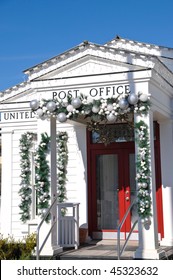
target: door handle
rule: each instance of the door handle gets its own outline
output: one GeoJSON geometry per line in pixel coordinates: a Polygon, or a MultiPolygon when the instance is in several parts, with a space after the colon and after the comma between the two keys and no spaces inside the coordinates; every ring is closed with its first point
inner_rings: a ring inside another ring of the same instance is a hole
{"type": "Polygon", "coordinates": [[[129,201],[129,197],[126,197],[126,201],[129,201]]]}

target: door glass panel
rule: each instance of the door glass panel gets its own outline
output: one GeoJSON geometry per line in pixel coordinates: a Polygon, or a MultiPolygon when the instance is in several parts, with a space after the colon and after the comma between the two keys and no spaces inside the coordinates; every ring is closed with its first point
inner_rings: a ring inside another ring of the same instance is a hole
{"type": "Polygon", "coordinates": [[[92,134],[92,142],[93,144],[98,143],[105,143],[105,140],[107,144],[118,142],[125,142],[134,141],[134,128],[128,124],[124,123],[125,124],[108,125],[104,126],[102,125],[98,125],[97,130],[93,131],[92,134]]]}
{"type": "Polygon", "coordinates": [[[97,172],[96,176],[97,186],[97,228],[98,230],[107,229],[117,229],[117,227],[119,223],[119,215],[118,194],[117,190],[118,184],[118,156],[113,154],[109,154],[111,155],[97,155],[96,160],[97,172]]]}
{"type": "MultiPolygon", "coordinates": [[[[135,156],[135,154],[129,154],[129,166],[130,182],[130,192],[131,198],[130,196],[131,201],[131,203],[134,199],[136,195],[136,179],[135,181],[136,173],[135,156]]],[[[137,207],[138,206],[134,205],[131,211],[131,227],[137,218],[137,207]]],[[[137,227],[138,227],[136,224],[135,228],[137,231],[137,227]]]]}

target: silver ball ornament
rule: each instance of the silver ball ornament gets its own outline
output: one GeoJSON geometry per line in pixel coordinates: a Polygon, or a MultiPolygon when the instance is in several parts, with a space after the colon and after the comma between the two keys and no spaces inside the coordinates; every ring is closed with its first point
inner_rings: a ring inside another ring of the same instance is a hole
{"type": "Polygon", "coordinates": [[[114,114],[111,113],[106,116],[106,117],[109,122],[115,122],[117,118],[116,117],[114,114]]]}
{"type": "Polygon", "coordinates": [[[126,99],[122,98],[121,100],[120,98],[119,105],[120,109],[124,109],[123,110],[127,109],[129,104],[128,103],[126,99]]]}
{"type": "Polygon", "coordinates": [[[67,119],[67,118],[66,114],[62,112],[63,113],[59,113],[57,116],[57,120],[62,123],[66,121],[67,119]]]}
{"type": "Polygon", "coordinates": [[[128,98],[128,102],[132,105],[133,105],[137,104],[138,100],[138,96],[137,95],[133,93],[134,94],[130,94],[128,98]]]}
{"type": "Polygon", "coordinates": [[[35,100],[30,101],[30,108],[34,110],[38,109],[40,104],[38,100],[34,99],[35,100]]]}
{"type": "Polygon", "coordinates": [[[55,111],[56,107],[56,105],[54,101],[50,101],[46,104],[46,108],[47,108],[49,112],[51,112],[55,111]]]}
{"type": "Polygon", "coordinates": [[[77,98],[72,99],[71,104],[75,109],[80,107],[82,103],[82,100],[81,102],[80,98],[77,97],[77,98]]]}

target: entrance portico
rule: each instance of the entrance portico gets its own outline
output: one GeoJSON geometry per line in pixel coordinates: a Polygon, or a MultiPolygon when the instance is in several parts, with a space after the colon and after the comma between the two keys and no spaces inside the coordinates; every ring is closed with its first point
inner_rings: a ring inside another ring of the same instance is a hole
{"type": "MultiPolygon", "coordinates": [[[[51,138],[50,160],[49,162],[51,183],[50,192],[52,202],[59,190],[57,179],[57,148],[56,133],[63,130],[68,134],[69,162],[66,170],[60,170],[58,176],[63,177],[67,173],[66,196],[66,202],[80,202],[80,216],[79,225],[87,227],[90,238],[117,239],[117,228],[135,195],[138,195],[138,203],[128,216],[121,232],[121,238],[125,239],[130,230],[135,219],[139,216],[139,222],[130,238],[139,241],[139,246],[133,257],[138,258],[160,259],[160,244],[167,246],[173,246],[173,221],[172,217],[173,201],[173,188],[171,174],[173,158],[172,148],[173,144],[172,132],[173,128],[172,119],[173,74],[164,60],[165,56],[173,58],[173,51],[145,45],[145,50],[136,42],[132,43],[117,39],[103,46],[85,42],[70,51],[51,60],[27,70],[28,82],[17,87],[7,90],[1,98],[1,123],[3,163],[2,168],[2,212],[1,225],[3,232],[20,236],[27,233],[28,224],[36,223],[38,212],[36,214],[31,202],[32,219],[24,223],[21,222],[18,206],[21,198],[18,194],[21,185],[20,178],[20,156],[18,143],[23,133],[27,131],[37,133],[37,146],[41,138],[41,133],[46,132],[51,138]],[[8,164],[11,158],[10,169],[8,164]],[[9,186],[7,191],[5,185],[9,186]]],[[[55,229],[52,233],[52,241],[49,246],[57,246],[57,233],[55,229]]],[[[34,160],[32,166],[32,192],[34,189],[34,160]]],[[[58,215],[54,206],[52,216],[53,220],[58,215]]],[[[36,203],[45,197],[37,197],[36,203]]],[[[33,160],[37,150],[32,153],[33,160]]]]}
{"type": "MultiPolygon", "coordinates": [[[[41,106],[39,100],[34,100],[30,102],[31,109],[40,115],[40,109],[42,113],[40,117],[44,119],[46,114],[50,115],[51,125],[55,120],[56,114],[60,123],[64,123],[69,117],[77,119],[78,115],[86,115],[88,128],[95,133],[99,130],[98,126],[101,126],[106,117],[106,128],[120,116],[114,113],[117,108],[121,114],[120,119],[128,122],[130,110],[138,111],[134,116],[135,124],[131,124],[135,129],[137,139],[134,146],[134,138],[131,145],[113,144],[114,150],[112,155],[111,147],[102,149],[99,145],[97,150],[91,151],[91,155],[88,159],[88,168],[91,161],[88,176],[89,186],[88,190],[89,198],[89,218],[88,223],[90,235],[94,238],[105,238],[104,235],[97,235],[96,231],[108,232],[110,230],[116,231],[120,222],[125,214],[132,198],[137,195],[138,197],[138,207],[133,213],[134,217],[139,215],[139,225],[138,229],[139,235],[139,247],[135,255],[136,258],[151,258],[160,259],[159,253],[158,232],[156,206],[156,187],[154,157],[153,114],[147,107],[148,97],[141,93],[135,94],[129,94],[125,97],[112,98],[105,100],[92,101],[83,96],[74,98],[69,98],[66,104],[62,105],[64,101],[51,100],[45,101],[41,106]],[[111,184],[119,186],[112,192],[111,187],[114,188],[111,184]],[[93,115],[89,112],[89,106],[93,106],[91,108],[93,115]],[[110,115],[114,120],[108,120],[110,115]],[[135,153],[136,155],[136,169],[135,166],[135,153]],[[127,111],[128,105],[132,106],[127,111]],[[58,110],[63,107],[63,112],[58,110]],[[136,146],[136,154],[133,147],[136,146]],[[137,181],[137,190],[136,187],[135,178],[137,181]],[[145,140],[146,147],[143,146],[145,140]],[[135,176],[135,168],[137,173],[135,176]]],[[[130,231],[132,216],[130,214],[122,230],[126,237],[126,232],[130,231]]],[[[51,139],[54,144],[54,150],[56,146],[55,133],[56,132],[52,131],[51,139]]],[[[54,152],[53,155],[55,162],[51,164],[55,166],[56,160],[54,152]]],[[[109,137],[107,132],[104,137],[109,137]]],[[[100,128],[101,133],[104,128],[100,128]]],[[[52,173],[56,177],[54,170],[52,173]]],[[[112,142],[116,142],[115,138],[112,142]]]]}

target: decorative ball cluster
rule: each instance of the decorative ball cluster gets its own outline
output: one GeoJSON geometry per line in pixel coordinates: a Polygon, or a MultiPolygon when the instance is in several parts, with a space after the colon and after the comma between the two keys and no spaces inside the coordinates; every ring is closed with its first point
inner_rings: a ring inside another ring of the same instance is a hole
{"type": "Polygon", "coordinates": [[[57,117],[57,120],[62,123],[67,121],[67,119],[75,119],[80,115],[91,118],[91,120],[103,121],[104,120],[110,122],[115,122],[120,115],[126,114],[132,111],[138,112],[142,113],[148,110],[149,102],[149,95],[145,93],[139,92],[137,94],[133,93],[127,94],[120,94],[115,97],[108,98],[104,99],[102,98],[98,100],[93,99],[89,96],[83,96],[82,94],[78,97],[74,98],[68,97],[68,100],[64,101],[60,101],[56,99],[52,100],[33,100],[30,102],[30,106],[33,111],[36,112],[37,117],[43,119],[52,116],[57,117]]]}

